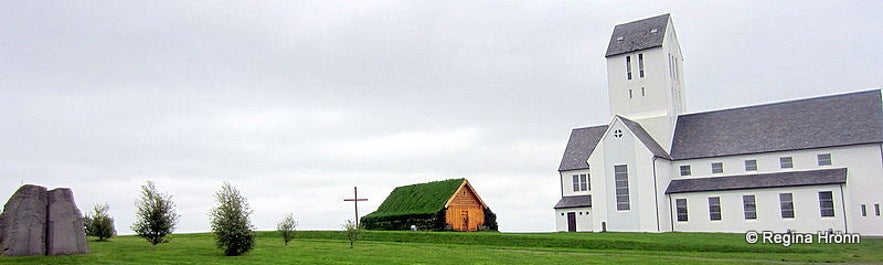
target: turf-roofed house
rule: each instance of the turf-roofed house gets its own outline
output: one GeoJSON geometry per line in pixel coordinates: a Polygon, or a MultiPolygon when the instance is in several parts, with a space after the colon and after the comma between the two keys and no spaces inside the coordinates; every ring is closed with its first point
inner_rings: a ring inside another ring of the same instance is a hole
{"type": "Polygon", "coordinates": [[[461,178],[402,186],[395,188],[378,208],[377,210],[361,218],[361,222],[366,229],[381,230],[409,230],[413,227],[420,230],[445,230],[462,231],[497,230],[496,216],[488,207],[466,179],[461,178]]]}

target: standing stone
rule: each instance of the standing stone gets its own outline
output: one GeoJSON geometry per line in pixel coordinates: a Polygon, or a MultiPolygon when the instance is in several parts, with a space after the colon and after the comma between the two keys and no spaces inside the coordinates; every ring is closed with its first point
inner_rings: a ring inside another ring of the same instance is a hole
{"type": "Polygon", "coordinates": [[[48,214],[46,251],[47,255],[60,255],[81,254],[88,253],[86,242],[83,217],[81,213],[75,205],[72,191],[67,188],[61,188],[48,191],[48,214]]]}
{"type": "Polygon", "coordinates": [[[17,190],[5,205],[3,213],[0,216],[0,254],[7,256],[15,256],[46,255],[46,224],[48,199],[47,195],[47,188],[34,185],[24,185],[17,190]]]}
{"type": "Polygon", "coordinates": [[[3,211],[0,215],[0,256],[64,255],[88,253],[85,237],[83,216],[74,203],[72,191],[68,189],[57,189],[49,191],[44,187],[33,185],[24,185],[17,190],[5,205],[3,211]]]}

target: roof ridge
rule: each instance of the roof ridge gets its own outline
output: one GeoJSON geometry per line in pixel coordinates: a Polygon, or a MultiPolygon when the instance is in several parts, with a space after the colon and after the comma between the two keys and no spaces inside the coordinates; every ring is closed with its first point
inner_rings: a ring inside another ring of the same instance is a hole
{"type": "Polygon", "coordinates": [[[819,96],[800,98],[769,102],[752,105],[742,106],[720,109],[715,109],[692,113],[677,115],[681,117],[721,112],[734,111],[753,108],[775,106],[810,101],[827,99],[840,97],[874,93],[880,93],[882,88],[872,88],[874,89],[850,92],[838,94],[832,94],[819,96]]]}

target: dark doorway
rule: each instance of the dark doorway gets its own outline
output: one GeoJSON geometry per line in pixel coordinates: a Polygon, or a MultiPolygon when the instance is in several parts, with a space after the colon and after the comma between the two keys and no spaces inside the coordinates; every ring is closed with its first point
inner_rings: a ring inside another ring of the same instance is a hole
{"type": "Polygon", "coordinates": [[[568,232],[576,232],[576,213],[574,212],[568,212],[567,214],[567,218],[568,232]]]}

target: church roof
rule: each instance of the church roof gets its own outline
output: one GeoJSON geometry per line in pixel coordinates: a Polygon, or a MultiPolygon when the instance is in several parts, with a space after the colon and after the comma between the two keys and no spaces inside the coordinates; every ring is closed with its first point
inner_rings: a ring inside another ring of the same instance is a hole
{"type": "Polygon", "coordinates": [[[654,155],[654,156],[669,159],[671,159],[669,155],[649,134],[640,124],[636,122],[620,116],[619,117],[623,122],[635,135],[654,155]]]}
{"type": "Polygon", "coordinates": [[[616,25],[612,34],[605,57],[608,57],[635,51],[643,50],[661,46],[663,42],[670,15],[667,14],[657,16],[637,21],[616,25]],[[653,32],[654,28],[657,31],[653,32]]]}
{"type": "Polygon", "coordinates": [[[568,196],[562,197],[559,201],[554,207],[554,209],[579,208],[578,207],[592,207],[591,195],[580,195],[578,196],[568,196]]]}
{"type": "Polygon", "coordinates": [[[589,168],[586,162],[608,127],[607,125],[600,126],[580,128],[573,129],[558,170],[560,171],[584,169],[589,168]]]}
{"type": "Polygon", "coordinates": [[[678,160],[769,152],[853,145],[883,142],[883,107],[880,90],[868,91],[738,108],[679,116],[676,127],[671,150],[672,159],[678,160]]]}
{"type": "Polygon", "coordinates": [[[678,193],[712,191],[737,190],[802,186],[834,184],[841,184],[846,182],[847,168],[837,168],[835,169],[828,169],[804,171],[790,171],[762,174],[701,178],[696,178],[672,180],[667,189],[665,194],[678,193]]]}
{"type": "MultiPolygon", "coordinates": [[[[419,214],[434,214],[444,209],[449,201],[461,186],[471,187],[466,179],[461,178],[457,179],[451,179],[396,187],[376,210],[365,217],[406,215],[419,214]]],[[[484,204],[478,195],[473,191],[480,202],[484,204]]]]}
{"type": "MultiPolygon", "coordinates": [[[[624,123],[650,150],[655,156],[675,160],[681,160],[772,152],[878,143],[883,143],[883,106],[880,89],[860,92],[714,111],[679,116],[675,130],[670,154],[666,154],[663,148],[636,122],[620,117],[624,123]]],[[[558,171],[588,169],[586,162],[607,129],[607,125],[573,129],[561,162],[558,171]]]]}

